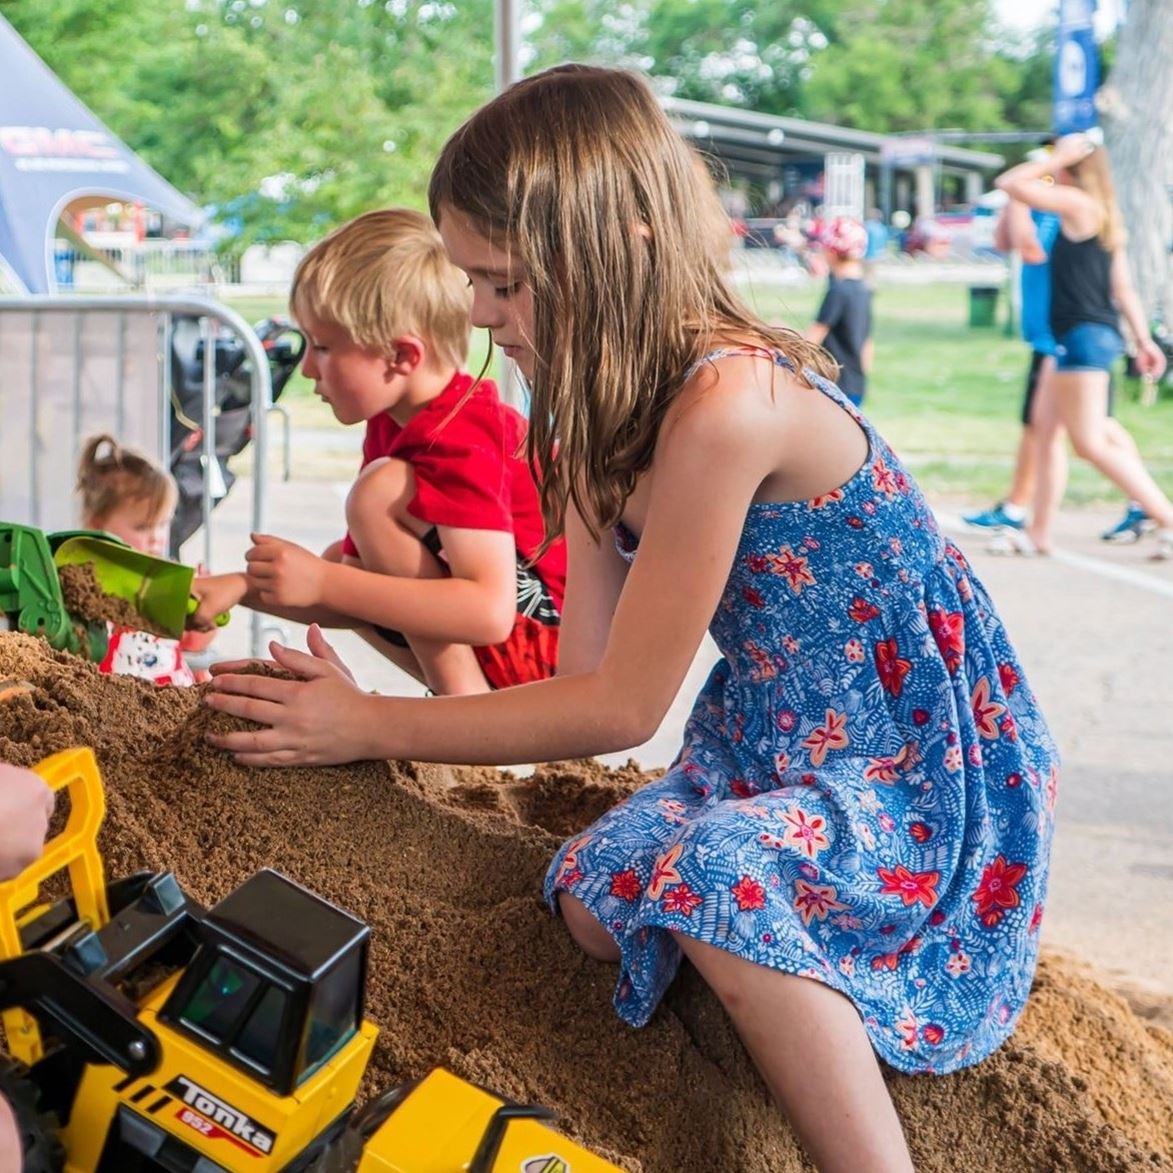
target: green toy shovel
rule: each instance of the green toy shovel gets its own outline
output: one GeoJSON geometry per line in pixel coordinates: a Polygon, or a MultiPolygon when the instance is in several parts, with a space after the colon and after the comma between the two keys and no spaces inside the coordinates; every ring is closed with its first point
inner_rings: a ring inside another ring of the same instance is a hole
{"type": "MultiPolygon", "coordinates": [[[[187,617],[197,609],[199,600],[190,593],[196,572],[190,567],[141,553],[117,541],[89,536],[72,536],[57,545],[53,562],[59,567],[84,564],[92,565],[95,578],[103,593],[127,601],[146,619],[174,639],[182,638],[187,617]]],[[[215,617],[216,626],[222,626],[230,620],[227,612],[215,617]]]]}

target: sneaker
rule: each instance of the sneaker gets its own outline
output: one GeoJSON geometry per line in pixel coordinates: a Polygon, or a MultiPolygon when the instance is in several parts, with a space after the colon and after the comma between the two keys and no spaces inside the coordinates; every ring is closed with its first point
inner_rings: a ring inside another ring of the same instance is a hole
{"type": "Polygon", "coordinates": [[[1137,505],[1130,503],[1127,508],[1123,517],[1118,523],[1101,534],[1101,540],[1113,543],[1133,543],[1155,528],[1155,522],[1137,505]]]}
{"type": "Polygon", "coordinates": [[[1005,529],[1022,530],[1026,521],[1022,518],[1012,518],[1006,511],[1004,502],[998,502],[992,508],[982,511],[961,515],[964,523],[975,528],[987,530],[1001,530],[1005,529]]]}
{"type": "Polygon", "coordinates": [[[1159,529],[1156,533],[1156,543],[1154,551],[1150,556],[1151,561],[1164,561],[1173,560],[1173,529],[1159,529]]]}

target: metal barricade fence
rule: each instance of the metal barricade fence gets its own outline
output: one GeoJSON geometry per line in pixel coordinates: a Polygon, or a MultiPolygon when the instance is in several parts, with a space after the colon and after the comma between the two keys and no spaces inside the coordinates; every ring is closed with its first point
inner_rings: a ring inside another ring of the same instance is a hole
{"type": "MultiPolygon", "coordinates": [[[[171,464],[172,326],[175,315],[199,316],[203,340],[202,459],[204,471],[202,508],[203,562],[213,566],[212,479],[207,470],[215,469],[215,339],[221,327],[232,331],[247,350],[251,368],[253,468],[252,530],[265,532],[269,412],[273,407],[269,364],[259,338],[236,311],[207,297],[179,295],[0,297],[0,518],[49,530],[75,527],[74,473],[82,442],[90,434],[106,430],[123,442],[153,455],[165,469],[171,464]]],[[[252,654],[259,654],[266,618],[253,612],[249,634],[252,654]]]]}

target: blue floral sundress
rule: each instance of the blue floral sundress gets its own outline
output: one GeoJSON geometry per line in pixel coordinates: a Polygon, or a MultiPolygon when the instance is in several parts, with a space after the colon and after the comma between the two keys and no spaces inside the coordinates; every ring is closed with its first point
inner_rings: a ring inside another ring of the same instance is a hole
{"type": "MultiPolygon", "coordinates": [[[[563,890],[579,898],[618,941],[622,955],[614,1006],[633,1027],[646,1024],[678,968],[681,954],[670,929],[757,963],[824,982],[853,1000],[880,1058],[901,1071],[945,1073],[980,1060],[1007,1039],[1030,991],[1045,893],[1057,779],[1056,749],[998,615],[961,552],[942,537],[923,494],[870,424],[833,384],[810,373],[812,384],[855,418],[869,439],[869,458],[844,486],[811,501],[750,505],[735,560],[710,629],[722,654],[691,711],[679,757],[662,778],[645,786],[558,849],[544,889],[552,909],[563,890]]],[[[616,542],[630,561],[636,539],[621,528],[616,542]]]]}

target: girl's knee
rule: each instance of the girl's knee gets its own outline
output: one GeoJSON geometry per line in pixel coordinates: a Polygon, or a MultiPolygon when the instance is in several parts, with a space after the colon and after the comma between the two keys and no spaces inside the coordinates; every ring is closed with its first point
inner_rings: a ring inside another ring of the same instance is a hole
{"type": "Polygon", "coordinates": [[[572,938],[580,948],[595,960],[614,963],[619,961],[621,956],[619,947],[613,938],[582,901],[566,892],[559,892],[557,898],[560,912],[572,938]]]}
{"type": "Polygon", "coordinates": [[[1081,432],[1071,431],[1070,436],[1072,448],[1076,456],[1092,464],[1098,464],[1107,455],[1108,447],[1105,436],[1098,432],[1081,432]]]}

